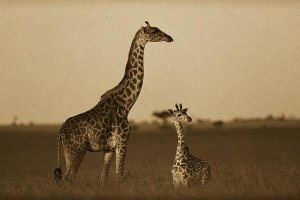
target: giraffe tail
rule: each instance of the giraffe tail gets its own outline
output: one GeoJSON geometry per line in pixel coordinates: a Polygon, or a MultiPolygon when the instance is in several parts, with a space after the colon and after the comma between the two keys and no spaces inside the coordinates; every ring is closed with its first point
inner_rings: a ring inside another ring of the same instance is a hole
{"type": "Polygon", "coordinates": [[[59,185],[57,186],[61,186],[61,183],[60,185],[62,178],[62,171],[60,161],[60,148],[62,144],[61,143],[61,139],[60,134],[58,134],[57,141],[57,150],[58,162],[58,166],[54,171],[54,178],[56,182],[59,185]]]}

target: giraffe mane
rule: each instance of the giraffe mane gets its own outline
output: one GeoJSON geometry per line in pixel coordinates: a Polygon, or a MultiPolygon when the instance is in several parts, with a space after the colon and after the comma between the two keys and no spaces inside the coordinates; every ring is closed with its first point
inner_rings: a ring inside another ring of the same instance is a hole
{"type": "Polygon", "coordinates": [[[120,86],[118,85],[113,88],[107,91],[103,94],[101,95],[100,100],[101,100],[113,93],[118,90],[120,86]]]}

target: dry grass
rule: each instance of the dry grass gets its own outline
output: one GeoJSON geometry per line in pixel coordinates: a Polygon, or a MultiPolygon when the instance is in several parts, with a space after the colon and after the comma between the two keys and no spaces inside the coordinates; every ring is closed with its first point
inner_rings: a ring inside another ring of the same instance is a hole
{"type": "Polygon", "coordinates": [[[273,129],[228,129],[188,130],[188,142],[193,153],[210,163],[213,169],[213,178],[207,185],[199,185],[185,190],[173,191],[170,170],[175,153],[176,143],[176,135],[175,130],[159,130],[155,132],[139,131],[133,131],[130,138],[125,166],[125,182],[115,185],[114,166],[112,166],[108,186],[104,188],[99,185],[99,180],[101,167],[102,153],[88,153],[83,162],[76,180],[73,184],[65,185],[61,188],[57,188],[53,182],[52,177],[53,170],[56,166],[56,140],[55,129],[17,128],[13,129],[0,129],[0,199],[116,199],[255,199],[295,199],[300,198],[300,145],[300,129],[295,128],[273,129]]]}

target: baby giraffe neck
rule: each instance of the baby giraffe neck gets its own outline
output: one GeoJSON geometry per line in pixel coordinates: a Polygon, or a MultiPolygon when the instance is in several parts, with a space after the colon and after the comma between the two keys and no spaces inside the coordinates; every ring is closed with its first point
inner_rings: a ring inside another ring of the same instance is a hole
{"type": "Polygon", "coordinates": [[[185,138],[183,130],[183,127],[181,122],[175,121],[174,124],[175,122],[176,131],[177,129],[178,143],[177,148],[181,148],[185,146],[186,146],[185,138]]]}

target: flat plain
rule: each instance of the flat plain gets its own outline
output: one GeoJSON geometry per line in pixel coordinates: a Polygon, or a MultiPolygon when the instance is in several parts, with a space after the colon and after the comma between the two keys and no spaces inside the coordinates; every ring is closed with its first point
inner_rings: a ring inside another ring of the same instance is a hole
{"type": "Polygon", "coordinates": [[[132,131],[129,141],[127,155],[125,163],[124,182],[115,184],[115,165],[111,166],[108,185],[104,187],[99,184],[102,161],[102,152],[87,153],[80,168],[75,182],[71,184],[64,183],[60,189],[53,183],[53,171],[57,164],[56,135],[58,127],[7,127],[0,127],[0,199],[300,199],[300,127],[289,127],[225,128],[212,128],[202,129],[186,127],[187,141],[193,154],[207,161],[211,166],[213,170],[212,180],[205,185],[197,185],[187,189],[174,190],[172,186],[172,180],[170,171],[175,154],[177,139],[175,128],[167,129],[148,129],[140,128],[132,131]]]}

